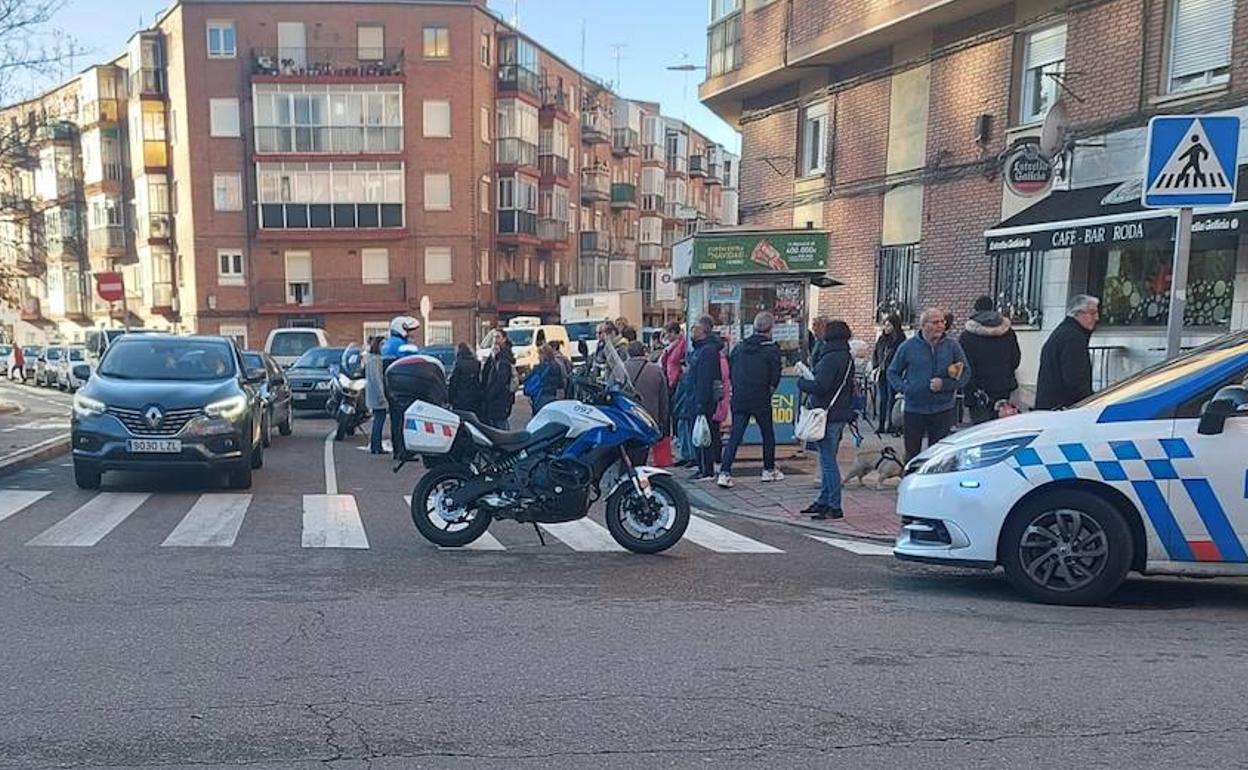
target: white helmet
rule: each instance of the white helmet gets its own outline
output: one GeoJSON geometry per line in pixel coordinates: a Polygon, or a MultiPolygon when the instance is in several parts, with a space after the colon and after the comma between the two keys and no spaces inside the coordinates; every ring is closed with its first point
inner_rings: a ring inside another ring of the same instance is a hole
{"type": "Polygon", "coordinates": [[[397,337],[406,338],[409,332],[420,327],[420,321],[414,317],[406,316],[398,316],[393,319],[390,324],[390,334],[397,337]]]}

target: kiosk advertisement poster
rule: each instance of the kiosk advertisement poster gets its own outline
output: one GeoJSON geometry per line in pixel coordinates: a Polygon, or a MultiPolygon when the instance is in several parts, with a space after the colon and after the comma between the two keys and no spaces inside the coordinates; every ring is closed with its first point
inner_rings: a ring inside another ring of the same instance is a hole
{"type": "Polygon", "coordinates": [[[691,275],[718,275],[752,273],[824,272],[827,266],[828,238],[826,233],[812,231],[797,233],[765,233],[700,237],[695,240],[691,275]]]}

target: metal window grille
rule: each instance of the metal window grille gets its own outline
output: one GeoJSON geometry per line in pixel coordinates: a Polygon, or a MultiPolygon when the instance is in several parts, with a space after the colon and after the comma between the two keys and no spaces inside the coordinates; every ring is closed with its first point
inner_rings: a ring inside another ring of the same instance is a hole
{"type": "Polygon", "coordinates": [[[1042,319],[1043,253],[1034,251],[1001,254],[993,256],[993,296],[997,309],[1015,325],[1040,326],[1042,319]]]}
{"type": "Polygon", "coordinates": [[[903,324],[912,325],[917,321],[919,306],[919,244],[883,247],[878,251],[876,274],[876,318],[896,313],[901,319],[903,324]]]}

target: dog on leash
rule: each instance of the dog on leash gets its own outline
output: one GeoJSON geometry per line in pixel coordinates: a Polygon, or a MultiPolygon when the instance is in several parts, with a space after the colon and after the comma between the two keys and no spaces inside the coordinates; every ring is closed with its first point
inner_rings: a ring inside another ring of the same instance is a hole
{"type": "Polygon", "coordinates": [[[843,483],[847,484],[852,479],[857,479],[862,486],[866,486],[866,476],[875,472],[876,476],[874,487],[875,491],[881,491],[885,480],[891,478],[901,478],[904,468],[904,464],[896,448],[881,438],[869,435],[864,437],[863,441],[857,450],[857,455],[853,463],[843,477],[843,483]]]}

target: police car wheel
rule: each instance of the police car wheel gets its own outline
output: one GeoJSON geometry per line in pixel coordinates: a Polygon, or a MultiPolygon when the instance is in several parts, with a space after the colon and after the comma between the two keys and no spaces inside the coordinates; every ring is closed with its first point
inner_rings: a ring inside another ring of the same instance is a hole
{"type": "Polygon", "coordinates": [[[1002,532],[1000,557],[1008,579],[1015,589],[1033,601],[1070,605],[1087,605],[1102,602],[1122,583],[1132,560],[1132,537],[1123,516],[1113,505],[1091,493],[1074,490],[1062,490],[1043,495],[1011,514],[1002,532]]]}

